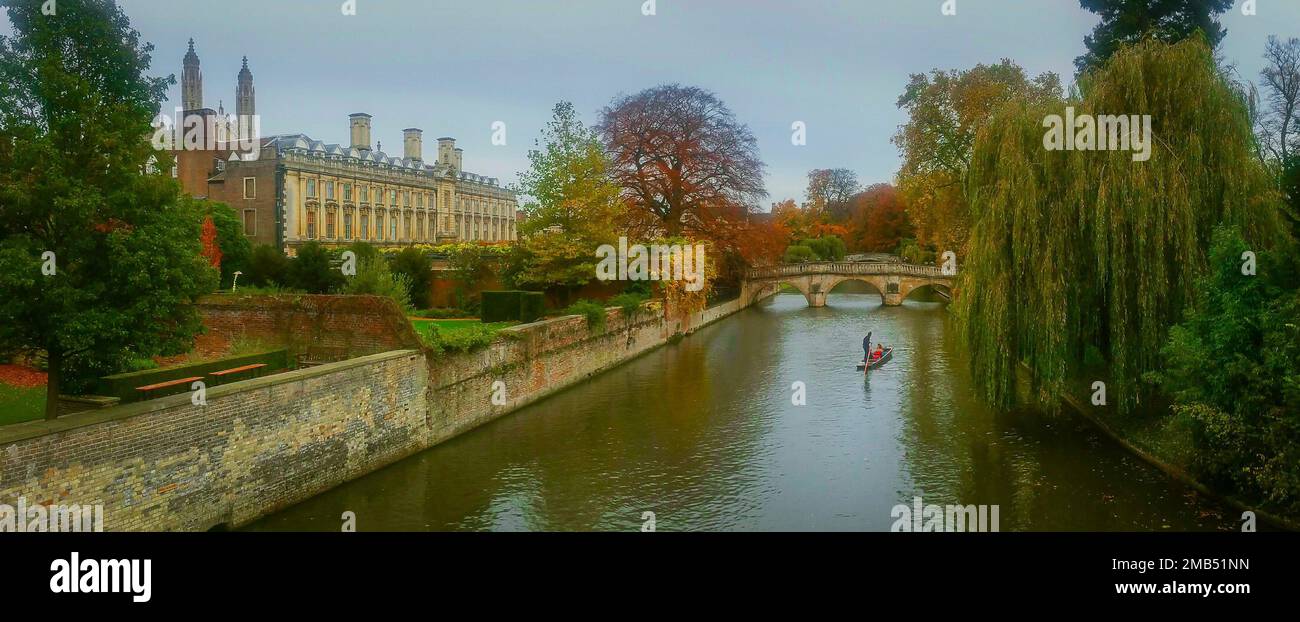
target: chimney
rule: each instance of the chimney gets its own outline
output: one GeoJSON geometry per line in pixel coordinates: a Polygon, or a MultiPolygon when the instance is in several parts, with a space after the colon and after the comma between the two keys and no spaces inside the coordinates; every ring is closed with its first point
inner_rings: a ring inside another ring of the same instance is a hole
{"type": "Polygon", "coordinates": [[[354,113],[349,115],[351,136],[351,144],[352,148],[364,150],[371,150],[370,142],[371,134],[371,115],[364,113],[354,113]]]}
{"type": "Polygon", "coordinates": [[[417,128],[408,128],[403,130],[404,140],[404,157],[416,161],[422,161],[422,130],[417,128]]]}
{"type": "Polygon", "coordinates": [[[442,137],[438,139],[438,148],[437,163],[440,165],[450,165],[454,164],[453,159],[454,155],[453,151],[456,139],[448,137],[442,137]]]}
{"type": "Polygon", "coordinates": [[[455,159],[455,168],[458,173],[463,171],[463,165],[462,167],[463,157],[463,149],[459,148],[454,149],[455,159]]]}

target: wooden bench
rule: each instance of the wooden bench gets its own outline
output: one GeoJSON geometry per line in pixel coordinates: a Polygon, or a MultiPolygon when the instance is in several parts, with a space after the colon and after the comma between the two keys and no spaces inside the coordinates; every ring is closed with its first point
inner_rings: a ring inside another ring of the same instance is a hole
{"type": "Polygon", "coordinates": [[[138,387],[134,389],[148,396],[150,392],[180,385],[185,385],[202,379],[202,377],[189,377],[138,387]]]}
{"type": "Polygon", "coordinates": [[[216,377],[223,380],[225,376],[251,370],[255,370],[268,366],[264,363],[257,363],[210,373],[209,375],[216,377]]]}

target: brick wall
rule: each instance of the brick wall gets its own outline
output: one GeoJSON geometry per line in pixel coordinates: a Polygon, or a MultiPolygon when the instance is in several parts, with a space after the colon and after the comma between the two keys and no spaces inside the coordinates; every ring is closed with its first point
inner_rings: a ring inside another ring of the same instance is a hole
{"type": "Polygon", "coordinates": [[[28,504],[104,504],[104,530],[204,530],[220,524],[239,525],[302,500],[427,447],[430,443],[426,404],[427,374],[422,354],[406,349],[208,389],[205,406],[193,406],[189,393],[50,421],[37,421],[0,428],[0,502],[16,507],[18,496],[25,496],[28,504]]]}
{"type": "Polygon", "coordinates": [[[254,339],[270,344],[288,347],[296,353],[314,347],[344,350],[355,356],[398,349],[420,349],[421,343],[404,314],[391,298],[375,296],[290,295],[261,295],[219,294],[203,297],[199,302],[199,310],[204,324],[210,332],[229,340],[254,339]]]}
{"type": "Polygon", "coordinates": [[[439,442],[511,412],[664,344],[676,335],[684,335],[744,308],[753,301],[744,297],[684,317],[666,318],[659,305],[650,305],[629,321],[618,308],[608,309],[604,331],[592,332],[583,316],[568,316],[502,330],[503,337],[484,350],[468,353],[429,357],[431,399],[429,409],[434,443],[439,442]],[[504,404],[493,404],[494,382],[504,383],[504,404]]]}

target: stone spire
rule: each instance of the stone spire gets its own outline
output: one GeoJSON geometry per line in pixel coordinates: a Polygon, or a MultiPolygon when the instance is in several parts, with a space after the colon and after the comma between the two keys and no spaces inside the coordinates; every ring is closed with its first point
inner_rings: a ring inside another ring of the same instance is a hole
{"type": "Polygon", "coordinates": [[[248,67],[247,59],[244,55],[242,67],[238,75],[238,79],[236,103],[236,113],[241,119],[256,114],[255,109],[255,90],[253,84],[253,77],[248,67]]]}
{"type": "Polygon", "coordinates": [[[194,41],[191,37],[189,41],[189,48],[183,59],[182,86],[182,107],[186,110],[195,110],[203,108],[202,79],[199,59],[194,48],[194,41]]]}

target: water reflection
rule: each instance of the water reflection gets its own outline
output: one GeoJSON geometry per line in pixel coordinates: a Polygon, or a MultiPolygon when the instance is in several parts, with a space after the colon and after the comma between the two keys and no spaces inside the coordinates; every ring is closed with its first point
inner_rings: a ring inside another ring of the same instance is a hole
{"type": "Polygon", "coordinates": [[[256,530],[337,530],[343,510],[354,511],[360,530],[638,530],[643,512],[654,511],[658,530],[888,530],[891,507],[920,495],[929,504],[999,504],[1002,530],[1143,530],[1236,528],[1223,513],[1107,441],[1077,419],[1026,412],[995,412],[972,400],[962,353],[954,342],[943,304],[910,300],[902,307],[885,307],[870,287],[849,283],[831,293],[827,308],[808,309],[802,296],[784,294],[507,417],[254,524],[256,530]],[[855,370],[863,334],[874,330],[873,340],[896,347],[892,361],[868,375],[855,370]],[[794,382],[806,385],[807,406],[792,405],[794,382]]]}

